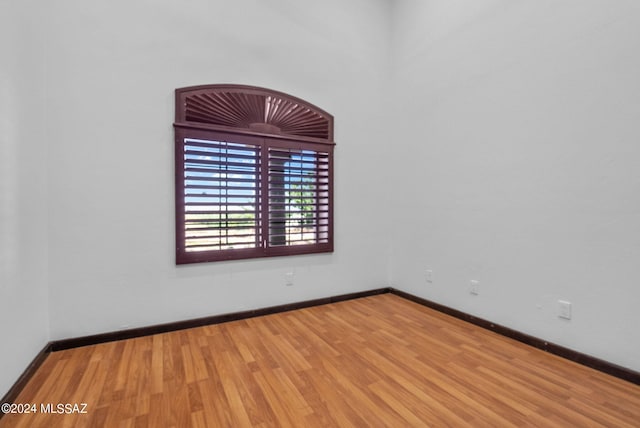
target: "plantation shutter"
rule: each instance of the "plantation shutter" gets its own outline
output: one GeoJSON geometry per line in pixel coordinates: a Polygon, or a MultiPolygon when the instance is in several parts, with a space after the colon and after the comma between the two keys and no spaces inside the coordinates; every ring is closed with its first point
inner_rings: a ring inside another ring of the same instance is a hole
{"type": "Polygon", "coordinates": [[[271,146],[268,151],[268,183],[269,197],[268,207],[269,229],[269,247],[276,247],[298,245],[329,244],[329,217],[330,211],[329,166],[330,152],[307,149],[290,149],[271,146]]]}
{"type": "Polygon", "coordinates": [[[260,257],[327,252],[333,251],[333,119],[329,114],[306,102],[279,92],[259,88],[235,85],[210,85],[176,89],[176,120],[174,124],[176,140],[176,260],[177,264],[260,257]]]}
{"type": "Polygon", "coordinates": [[[247,248],[256,248],[260,246],[259,224],[260,174],[260,147],[253,145],[194,139],[185,139],[184,147],[185,201],[185,248],[186,252],[209,250],[223,250],[247,248]]]}

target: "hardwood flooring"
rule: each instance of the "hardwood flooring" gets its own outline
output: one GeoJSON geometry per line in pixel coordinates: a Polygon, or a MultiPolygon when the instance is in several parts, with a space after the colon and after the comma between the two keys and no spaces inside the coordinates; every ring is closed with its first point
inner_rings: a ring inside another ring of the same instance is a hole
{"type": "Polygon", "coordinates": [[[640,427],[640,387],[500,336],[389,293],[375,296],[255,318],[51,353],[15,402],[37,404],[37,414],[9,414],[0,420],[0,427],[298,427],[400,427],[411,426],[494,427],[523,426],[546,427],[640,427]],[[50,402],[55,410],[57,404],[87,403],[86,414],[43,414],[40,408],[50,402]]]}

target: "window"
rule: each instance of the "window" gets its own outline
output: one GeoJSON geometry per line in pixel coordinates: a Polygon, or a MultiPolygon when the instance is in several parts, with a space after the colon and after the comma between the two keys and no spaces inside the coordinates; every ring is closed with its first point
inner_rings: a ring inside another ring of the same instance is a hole
{"type": "Polygon", "coordinates": [[[233,85],[211,85],[176,89],[175,155],[176,159],[176,260],[178,264],[261,257],[328,252],[333,251],[333,118],[329,114],[306,102],[285,94],[261,88],[233,85]]]}

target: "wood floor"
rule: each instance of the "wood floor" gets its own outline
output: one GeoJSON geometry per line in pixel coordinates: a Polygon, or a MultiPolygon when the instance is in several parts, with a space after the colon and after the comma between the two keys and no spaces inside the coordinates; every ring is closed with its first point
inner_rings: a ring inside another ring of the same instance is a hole
{"type": "Polygon", "coordinates": [[[9,414],[0,420],[0,427],[247,427],[252,426],[333,427],[421,426],[484,427],[530,426],[539,427],[640,427],[640,387],[576,364],[503,337],[390,294],[386,294],[257,318],[51,353],[15,402],[37,404],[38,414],[9,414]],[[87,403],[86,414],[43,414],[39,405],[49,403],[55,409],[57,404],[87,403]]]}

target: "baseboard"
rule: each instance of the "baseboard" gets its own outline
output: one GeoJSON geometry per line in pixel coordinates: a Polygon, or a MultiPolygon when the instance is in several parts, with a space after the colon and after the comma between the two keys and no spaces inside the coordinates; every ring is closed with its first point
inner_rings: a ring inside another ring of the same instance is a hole
{"type": "Polygon", "coordinates": [[[544,340],[492,322],[434,302],[393,288],[389,288],[391,293],[438,311],[478,326],[495,332],[502,335],[569,360],[592,368],[640,386],[640,373],[627,368],[612,363],[544,340]]]}
{"type": "Polygon", "coordinates": [[[371,290],[311,300],[240,312],[231,313],[169,323],[95,335],[53,341],[47,344],[38,354],[16,382],[0,401],[0,403],[13,402],[47,357],[49,353],[62,350],[108,342],[133,338],[238,320],[278,313],[388,293],[390,293],[505,336],[545,351],[600,371],[640,386],[640,373],[624,367],[546,341],[492,322],[408,293],[394,288],[381,288],[371,290]]]}
{"type": "MultiPolygon", "coordinates": [[[[5,403],[14,403],[23,389],[39,368],[46,359],[49,353],[48,349],[50,344],[47,344],[36,356],[27,367],[18,379],[5,395],[0,400],[0,404],[5,403]]],[[[0,411],[0,419],[3,417],[4,413],[0,411]]]]}
{"type": "Polygon", "coordinates": [[[387,288],[376,289],[293,303],[286,304],[258,309],[212,316],[163,324],[143,327],[74,338],[53,341],[49,343],[48,351],[51,352],[108,342],[121,340],[186,329],[262,316],[315,306],[333,303],[381,294],[387,293],[391,290],[387,288]]]}

